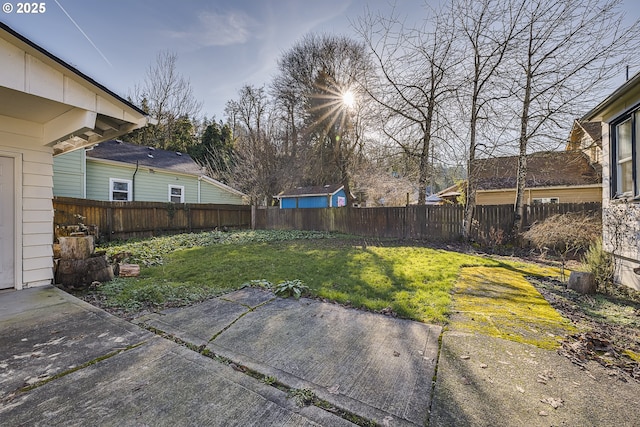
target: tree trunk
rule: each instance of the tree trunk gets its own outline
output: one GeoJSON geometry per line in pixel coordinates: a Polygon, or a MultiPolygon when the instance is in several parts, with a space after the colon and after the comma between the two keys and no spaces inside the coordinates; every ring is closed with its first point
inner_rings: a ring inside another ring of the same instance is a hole
{"type": "Polygon", "coordinates": [[[533,29],[531,25],[530,30],[528,57],[528,61],[526,70],[525,92],[522,107],[520,136],[519,137],[519,150],[517,176],[516,199],[514,205],[514,222],[512,230],[512,234],[515,239],[518,236],[522,229],[524,217],[524,197],[526,185],[527,167],[528,123],[529,125],[529,110],[531,102],[532,82],[532,55],[533,29]]]}

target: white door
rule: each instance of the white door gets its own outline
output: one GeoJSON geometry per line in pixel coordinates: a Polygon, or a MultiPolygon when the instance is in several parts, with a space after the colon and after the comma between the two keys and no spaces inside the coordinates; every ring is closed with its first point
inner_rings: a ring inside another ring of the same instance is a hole
{"type": "Polygon", "coordinates": [[[0,157],[0,289],[13,288],[15,285],[15,245],[14,227],[15,203],[14,172],[14,158],[0,157]]]}

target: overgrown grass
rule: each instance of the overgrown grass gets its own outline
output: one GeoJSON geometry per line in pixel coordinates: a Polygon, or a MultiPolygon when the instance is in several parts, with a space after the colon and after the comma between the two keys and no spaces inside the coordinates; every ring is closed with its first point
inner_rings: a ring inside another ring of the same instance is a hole
{"type": "MultiPolygon", "coordinates": [[[[462,265],[499,265],[496,261],[485,258],[423,247],[395,246],[361,246],[356,239],[339,239],[325,240],[326,234],[303,235],[303,239],[287,240],[284,234],[264,232],[252,232],[245,235],[240,233],[221,242],[234,244],[212,244],[220,241],[220,236],[200,236],[196,239],[175,236],[170,242],[155,239],[110,249],[117,251],[130,251],[133,257],[148,257],[147,249],[154,251],[150,258],[155,259],[156,254],[162,254],[162,262],[143,269],[141,278],[118,280],[102,286],[99,290],[101,300],[106,306],[133,311],[148,307],[156,308],[187,304],[237,288],[253,280],[264,280],[275,283],[291,280],[301,280],[308,288],[308,295],[374,311],[392,311],[402,317],[428,322],[444,323],[450,306],[452,289],[462,265]],[[184,249],[171,251],[177,247],[184,249]],[[158,247],[153,245],[162,242],[158,247]]],[[[288,238],[300,236],[291,233],[288,238]]]]}
{"type": "MultiPolygon", "coordinates": [[[[520,280],[524,274],[536,274],[531,267],[520,271],[514,263],[454,252],[414,246],[399,246],[388,243],[366,246],[360,239],[323,233],[256,231],[231,233],[206,233],[175,236],[110,246],[106,249],[112,254],[125,252],[131,261],[146,265],[140,278],[118,279],[103,285],[97,291],[97,298],[106,306],[131,312],[147,308],[157,309],[172,306],[186,305],[242,287],[246,283],[260,281],[274,283],[301,281],[307,288],[304,294],[372,311],[392,312],[402,317],[430,323],[446,323],[456,282],[469,283],[469,276],[459,275],[464,267],[479,267],[484,274],[509,287],[511,282],[520,280]]],[[[472,310],[485,310],[478,302],[467,299],[465,303],[478,305],[472,310]]]]}

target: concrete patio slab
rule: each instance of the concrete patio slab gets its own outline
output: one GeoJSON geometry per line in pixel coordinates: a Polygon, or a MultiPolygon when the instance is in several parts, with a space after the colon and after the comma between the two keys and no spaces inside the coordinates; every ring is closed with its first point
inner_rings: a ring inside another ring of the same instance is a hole
{"type": "Polygon", "coordinates": [[[632,380],[622,380],[595,362],[589,362],[586,372],[555,351],[545,350],[529,345],[487,336],[453,331],[444,333],[432,406],[430,425],[434,427],[455,426],[533,426],[638,426],[638,409],[640,405],[639,384],[632,380]]]}
{"type": "Polygon", "coordinates": [[[0,407],[0,423],[4,426],[47,426],[54,425],[77,426],[95,425],[106,426],[167,426],[190,425],[213,426],[354,426],[348,422],[316,407],[299,408],[280,391],[201,355],[162,338],[155,337],[143,345],[126,351],[22,394],[0,407]]]}
{"type": "Polygon", "coordinates": [[[54,287],[46,287],[1,294],[0,302],[0,400],[19,389],[42,381],[108,354],[131,346],[153,337],[152,334],[113,316],[54,287]]]}
{"type": "Polygon", "coordinates": [[[275,298],[273,293],[253,288],[246,288],[229,293],[217,298],[210,299],[198,304],[189,307],[168,309],[161,312],[144,315],[133,320],[135,324],[153,327],[197,346],[205,345],[213,338],[238,319],[256,307],[275,298]]]}
{"type": "Polygon", "coordinates": [[[427,419],[433,378],[437,359],[439,327],[346,308],[340,306],[307,299],[271,299],[263,290],[248,288],[232,294],[178,311],[167,311],[153,318],[139,319],[146,323],[196,345],[215,337],[206,347],[211,351],[268,376],[273,376],[289,387],[312,389],[317,396],[337,406],[384,425],[423,425],[427,419]],[[230,301],[239,301],[241,297],[255,305],[245,311],[228,309],[230,301]]]}

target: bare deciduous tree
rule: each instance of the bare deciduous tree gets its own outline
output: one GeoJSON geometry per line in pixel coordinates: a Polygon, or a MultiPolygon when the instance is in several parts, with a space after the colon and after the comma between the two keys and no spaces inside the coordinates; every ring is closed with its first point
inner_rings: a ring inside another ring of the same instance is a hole
{"type": "Polygon", "coordinates": [[[135,86],[130,98],[157,120],[157,124],[149,126],[131,135],[131,139],[136,142],[164,149],[178,149],[185,152],[187,147],[194,143],[195,131],[193,127],[193,121],[198,119],[202,105],[196,98],[189,80],[182,76],[177,69],[177,54],[166,51],[158,54],[156,58],[156,62],[147,69],[145,80],[140,84],[135,86]]]}
{"type": "Polygon", "coordinates": [[[465,209],[465,236],[470,235],[476,200],[477,183],[473,168],[480,144],[491,144],[493,141],[487,140],[481,143],[477,140],[481,126],[488,124],[495,125],[497,115],[495,109],[498,102],[508,95],[499,90],[498,80],[501,67],[517,33],[517,24],[520,11],[512,9],[502,1],[490,0],[452,0],[449,12],[456,15],[456,27],[464,36],[464,43],[461,47],[469,60],[463,64],[462,73],[466,90],[461,90],[461,104],[466,112],[469,129],[467,149],[467,185],[465,209]]]}
{"type": "Polygon", "coordinates": [[[420,28],[408,27],[393,11],[390,15],[379,13],[375,15],[368,11],[359,20],[357,29],[372,53],[380,74],[379,79],[367,82],[366,88],[370,97],[382,107],[383,131],[388,138],[396,142],[407,155],[415,158],[418,163],[418,204],[424,204],[426,199],[426,187],[432,175],[431,167],[435,143],[439,128],[444,128],[446,121],[442,113],[445,101],[451,96],[455,89],[452,84],[451,72],[460,58],[454,50],[455,33],[451,14],[431,13],[420,28]]]}
{"type": "Polygon", "coordinates": [[[520,230],[524,212],[524,199],[527,170],[527,151],[531,142],[564,140],[566,135],[557,135],[582,112],[595,104],[600,89],[616,74],[620,74],[627,61],[637,50],[640,40],[640,28],[638,20],[629,27],[624,27],[620,0],[513,0],[510,8],[520,11],[519,30],[516,39],[517,43],[509,58],[507,71],[515,85],[512,89],[515,99],[514,116],[519,117],[518,142],[518,175],[515,205],[516,220],[514,226],[515,235],[520,230]]]}
{"type": "Polygon", "coordinates": [[[273,92],[280,105],[285,107],[289,131],[286,136],[287,148],[290,153],[299,154],[301,146],[307,145],[317,161],[306,162],[303,176],[306,184],[326,184],[330,182],[339,182],[345,186],[348,203],[352,202],[350,195],[351,169],[359,147],[362,142],[362,134],[359,130],[361,116],[357,116],[357,104],[350,106],[345,100],[346,95],[357,96],[359,84],[370,70],[370,64],[363,45],[347,37],[309,34],[287,51],[278,62],[279,72],[274,81],[273,92]]]}

